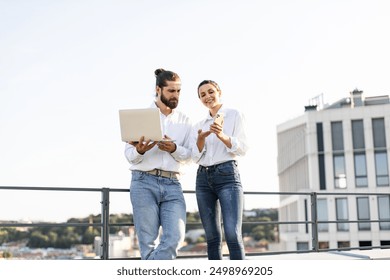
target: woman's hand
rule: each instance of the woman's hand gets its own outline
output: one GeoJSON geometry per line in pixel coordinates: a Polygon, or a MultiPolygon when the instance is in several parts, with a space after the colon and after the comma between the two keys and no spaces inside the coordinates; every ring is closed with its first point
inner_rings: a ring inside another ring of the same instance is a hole
{"type": "Polygon", "coordinates": [[[197,142],[197,146],[200,153],[203,150],[205,143],[206,136],[207,138],[211,133],[211,131],[202,131],[202,129],[199,129],[198,132],[197,142]]]}
{"type": "Polygon", "coordinates": [[[223,125],[218,124],[216,123],[212,123],[214,124],[210,125],[210,132],[214,133],[218,139],[219,139],[229,148],[233,147],[232,146],[231,142],[230,137],[223,133],[223,125]]]}

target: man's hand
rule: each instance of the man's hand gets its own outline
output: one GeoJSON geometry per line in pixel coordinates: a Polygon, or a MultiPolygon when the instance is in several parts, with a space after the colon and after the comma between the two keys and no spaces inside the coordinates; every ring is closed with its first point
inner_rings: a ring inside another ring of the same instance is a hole
{"type": "Polygon", "coordinates": [[[175,152],[177,147],[176,146],[176,145],[171,138],[166,135],[164,135],[164,140],[157,143],[159,149],[163,151],[165,151],[171,153],[175,152]]]}
{"type": "Polygon", "coordinates": [[[134,141],[127,142],[135,147],[136,147],[137,152],[142,155],[146,152],[153,148],[157,143],[156,141],[152,141],[149,139],[145,141],[144,138],[144,136],[142,136],[138,142],[134,141]]]}

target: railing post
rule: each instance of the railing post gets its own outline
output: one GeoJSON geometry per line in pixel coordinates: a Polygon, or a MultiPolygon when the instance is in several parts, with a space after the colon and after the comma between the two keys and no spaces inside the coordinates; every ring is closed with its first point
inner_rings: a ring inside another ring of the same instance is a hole
{"type": "Polygon", "coordinates": [[[312,229],[312,247],[313,251],[317,252],[319,251],[318,238],[318,224],[317,205],[317,194],[316,192],[312,192],[310,198],[311,196],[311,209],[312,229]]]}
{"type": "Polygon", "coordinates": [[[101,236],[102,243],[101,245],[102,249],[102,253],[101,258],[105,260],[109,259],[109,188],[102,188],[102,204],[101,221],[102,225],[101,236]]]}

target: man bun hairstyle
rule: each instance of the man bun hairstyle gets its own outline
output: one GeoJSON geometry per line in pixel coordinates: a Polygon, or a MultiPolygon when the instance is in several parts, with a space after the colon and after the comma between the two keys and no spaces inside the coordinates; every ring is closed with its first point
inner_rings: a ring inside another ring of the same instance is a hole
{"type": "Polygon", "coordinates": [[[159,68],[155,70],[156,82],[156,86],[162,88],[165,86],[167,86],[167,81],[180,81],[180,78],[178,74],[174,72],[167,70],[162,69],[164,68],[159,68]]]}

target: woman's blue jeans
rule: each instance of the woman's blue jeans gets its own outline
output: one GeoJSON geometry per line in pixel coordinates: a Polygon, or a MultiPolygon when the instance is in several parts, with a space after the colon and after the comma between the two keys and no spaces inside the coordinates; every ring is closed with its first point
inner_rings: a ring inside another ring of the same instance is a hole
{"type": "Polygon", "coordinates": [[[221,219],[222,214],[224,232],[231,260],[241,260],[245,259],[245,252],[242,237],[243,192],[243,190],[236,161],[230,161],[220,164],[208,167],[199,166],[197,171],[196,186],[196,194],[200,217],[206,233],[208,258],[211,260],[222,260],[222,255],[221,248],[222,242],[221,219]]]}
{"type": "Polygon", "coordinates": [[[176,179],[161,177],[138,171],[132,171],[132,177],[130,189],[130,196],[133,209],[133,216],[135,228],[141,253],[141,259],[146,260],[170,260],[176,258],[179,247],[184,240],[186,219],[186,206],[180,182],[176,179]],[[162,234],[159,241],[158,239],[160,232],[160,225],[162,229],[162,234]]]}

